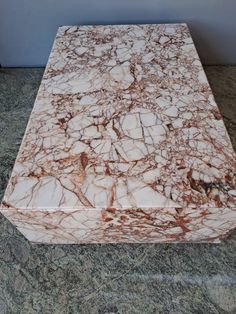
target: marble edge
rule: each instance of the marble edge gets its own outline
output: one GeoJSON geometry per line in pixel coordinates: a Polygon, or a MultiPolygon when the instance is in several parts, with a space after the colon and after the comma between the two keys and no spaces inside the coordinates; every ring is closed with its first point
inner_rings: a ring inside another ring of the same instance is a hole
{"type": "MultiPolygon", "coordinates": [[[[56,245],[68,245],[68,244],[73,246],[82,245],[102,245],[106,246],[110,244],[113,245],[118,245],[127,244],[133,245],[131,244],[138,245],[136,244],[145,245],[174,245],[172,244],[181,245],[189,245],[190,243],[191,242],[183,240],[181,241],[168,241],[164,242],[164,241],[160,242],[156,242],[151,240],[147,242],[141,242],[130,240],[124,239],[123,241],[121,240],[118,242],[112,239],[107,242],[95,242],[98,240],[96,240],[88,242],[79,243],[81,242],[74,243],[70,242],[66,242],[54,244],[49,241],[43,242],[43,245],[51,245],[49,246],[56,245]]],[[[219,245],[229,236],[227,235],[220,239],[215,239],[210,242],[206,240],[200,240],[192,242],[191,243],[191,245],[199,245],[203,244],[212,245],[219,245]]],[[[32,245],[38,245],[42,244],[41,242],[33,241],[29,240],[32,245]]],[[[24,234],[23,237],[28,241],[29,241],[24,234]]],[[[19,228],[18,231],[20,232],[19,228]]]]}
{"type": "Polygon", "coordinates": [[[60,25],[57,30],[65,28],[80,27],[86,26],[87,27],[98,27],[102,26],[107,27],[113,27],[130,26],[136,26],[157,25],[162,25],[181,26],[181,25],[186,27],[189,30],[188,24],[186,22],[168,23],[164,23],[159,22],[161,23],[129,23],[111,24],[104,24],[100,23],[96,24],[83,24],[65,25],[60,25]]]}
{"type": "Polygon", "coordinates": [[[42,84],[41,84],[45,74],[50,66],[50,59],[51,59],[53,55],[53,51],[56,45],[58,30],[59,30],[58,28],[57,33],[53,41],[50,52],[42,77],[36,96],[30,113],[21,142],[13,165],[11,171],[5,190],[3,196],[1,201],[0,199],[0,212],[2,209],[2,204],[5,202],[7,202],[7,199],[5,199],[5,195],[6,195],[8,190],[10,187],[12,179],[13,173],[14,167],[15,169],[16,164],[21,152],[23,149],[24,142],[29,130],[31,122],[31,116],[34,111],[35,107],[36,104],[40,94],[42,88],[42,84]]]}
{"type": "MultiPolygon", "coordinates": [[[[45,212],[43,211],[53,212],[64,211],[68,212],[81,211],[100,211],[112,209],[115,207],[92,207],[78,206],[74,208],[68,207],[39,207],[35,208],[31,207],[25,208],[27,207],[15,207],[7,204],[3,201],[0,205],[0,212],[5,213],[3,212],[12,211],[31,211],[35,212],[40,211],[45,212]]],[[[224,210],[228,208],[229,208],[233,211],[236,211],[236,207],[222,206],[224,207],[204,206],[195,206],[197,207],[189,206],[159,206],[161,207],[155,206],[150,206],[128,207],[117,207],[116,205],[115,210],[120,211],[132,210],[136,209],[147,210],[158,210],[175,209],[196,210],[194,211],[203,210],[224,210]]]]}

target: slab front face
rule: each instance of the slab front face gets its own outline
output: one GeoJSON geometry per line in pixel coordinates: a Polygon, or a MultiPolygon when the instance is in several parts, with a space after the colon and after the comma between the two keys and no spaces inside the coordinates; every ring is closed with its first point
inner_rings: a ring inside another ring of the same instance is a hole
{"type": "Polygon", "coordinates": [[[186,24],[170,24],[166,25],[133,25],[60,27],[58,32],[20,150],[6,191],[1,210],[21,231],[26,237],[35,242],[58,243],[153,242],[218,241],[236,226],[235,183],[236,166],[234,153],[221,116],[217,107],[186,24]]]}

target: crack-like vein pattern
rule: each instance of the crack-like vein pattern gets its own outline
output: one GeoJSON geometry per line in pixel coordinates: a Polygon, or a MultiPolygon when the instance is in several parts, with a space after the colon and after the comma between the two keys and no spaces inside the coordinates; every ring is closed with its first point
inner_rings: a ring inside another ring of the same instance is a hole
{"type": "Polygon", "coordinates": [[[5,211],[5,216],[31,241],[37,243],[71,244],[76,243],[151,243],[212,242],[217,242],[226,237],[235,226],[235,220],[232,219],[233,216],[232,209],[228,208],[191,209],[183,208],[136,208],[120,210],[113,208],[107,208],[105,209],[75,210],[24,210],[18,209],[5,211]]]}
{"type": "Polygon", "coordinates": [[[20,228],[23,233],[34,242],[65,243],[114,242],[155,242],[216,241],[236,226],[236,170],[235,155],[219,111],[211,91],[186,24],[164,24],[159,25],[79,26],[59,28],[20,150],[1,207],[2,212],[20,228]],[[70,219],[72,224],[63,224],[70,219]]]}

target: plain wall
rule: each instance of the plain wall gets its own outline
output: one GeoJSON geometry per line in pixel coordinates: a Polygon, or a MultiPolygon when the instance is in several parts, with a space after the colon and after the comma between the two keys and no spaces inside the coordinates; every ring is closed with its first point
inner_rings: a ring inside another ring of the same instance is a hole
{"type": "Polygon", "coordinates": [[[112,24],[186,22],[189,26],[194,40],[201,58],[204,64],[236,64],[236,42],[235,38],[236,32],[236,0],[83,0],[0,0],[0,63],[4,66],[43,66],[46,64],[51,47],[58,27],[62,25],[87,24],[112,24]]]}

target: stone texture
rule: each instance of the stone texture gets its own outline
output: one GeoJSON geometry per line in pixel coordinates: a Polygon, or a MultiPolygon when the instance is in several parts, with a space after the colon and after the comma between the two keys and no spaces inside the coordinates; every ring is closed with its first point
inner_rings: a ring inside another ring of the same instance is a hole
{"type": "Polygon", "coordinates": [[[146,24],[140,25],[110,25],[64,26],[59,28],[19,152],[3,200],[0,210],[31,242],[53,244],[121,243],[218,242],[226,237],[236,226],[236,158],[221,115],[215,101],[189,31],[186,24],[146,24]]]}
{"type": "MultiPolygon", "coordinates": [[[[220,244],[169,244],[155,245],[150,244],[82,245],[31,245],[6,219],[1,216],[0,221],[0,314],[34,314],[38,313],[51,314],[69,314],[126,313],[130,314],[137,313],[206,314],[234,314],[236,310],[236,237],[235,233],[220,244]]],[[[17,145],[21,140],[42,74],[43,69],[0,69],[0,89],[1,109],[0,130],[3,135],[0,139],[0,172],[1,176],[0,191],[4,190],[18,149],[17,145]],[[8,122],[11,116],[12,123],[8,122]]],[[[236,113],[236,67],[221,67],[214,66],[205,68],[235,149],[236,137],[235,129],[236,113]]]]}

